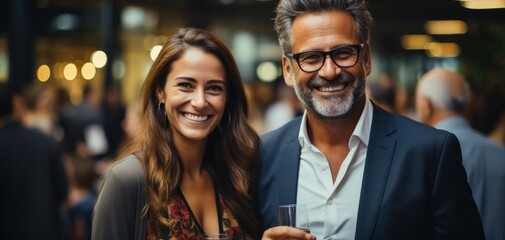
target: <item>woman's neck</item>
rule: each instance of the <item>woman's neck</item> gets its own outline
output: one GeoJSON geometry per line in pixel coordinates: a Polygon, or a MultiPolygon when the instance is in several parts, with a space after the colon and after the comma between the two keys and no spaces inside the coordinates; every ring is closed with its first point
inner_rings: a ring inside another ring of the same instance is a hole
{"type": "Polygon", "coordinates": [[[207,140],[197,141],[186,141],[182,139],[177,139],[176,137],[175,142],[175,147],[178,154],[183,164],[184,169],[183,174],[191,177],[196,177],[200,175],[202,171],[202,165],[204,158],[207,144],[207,140]]]}

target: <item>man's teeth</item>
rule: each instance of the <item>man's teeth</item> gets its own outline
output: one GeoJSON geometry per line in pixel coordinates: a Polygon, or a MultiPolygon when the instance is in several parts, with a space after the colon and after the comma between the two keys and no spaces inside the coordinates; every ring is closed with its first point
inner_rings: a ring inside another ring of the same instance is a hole
{"type": "Polygon", "coordinates": [[[338,91],[344,89],[346,85],[344,84],[339,84],[337,85],[324,87],[320,87],[319,90],[323,92],[327,92],[338,91]]]}
{"type": "Polygon", "coordinates": [[[196,121],[203,121],[207,120],[209,116],[207,115],[195,115],[187,113],[183,115],[185,116],[184,117],[191,120],[196,121]]]}

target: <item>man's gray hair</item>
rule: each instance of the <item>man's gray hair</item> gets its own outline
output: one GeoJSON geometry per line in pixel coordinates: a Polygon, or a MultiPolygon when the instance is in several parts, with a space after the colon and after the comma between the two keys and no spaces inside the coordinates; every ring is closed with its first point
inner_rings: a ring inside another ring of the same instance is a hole
{"type": "Polygon", "coordinates": [[[418,92],[421,96],[428,97],[438,109],[454,111],[459,113],[463,113],[469,103],[471,92],[470,86],[461,74],[443,69],[434,69],[429,72],[428,77],[424,77],[423,84],[422,83],[418,92]],[[461,89],[461,91],[453,91],[449,83],[451,79],[447,76],[454,78],[458,78],[461,89]]]}
{"type": "Polygon", "coordinates": [[[361,43],[369,43],[371,27],[373,19],[368,9],[368,3],[364,0],[280,0],[276,9],[276,17],[274,21],[275,30],[277,31],[279,43],[283,52],[286,53],[291,51],[293,42],[292,37],[292,26],[294,21],[297,16],[307,13],[314,13],[332,10],[342,11],[351,15],[356,23],[357,37],[361,43]]]}

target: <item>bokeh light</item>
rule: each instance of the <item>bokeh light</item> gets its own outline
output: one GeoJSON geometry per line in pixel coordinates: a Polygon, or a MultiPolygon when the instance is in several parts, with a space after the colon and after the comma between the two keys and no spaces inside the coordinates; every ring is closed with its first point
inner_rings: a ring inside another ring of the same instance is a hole
{"type": "Polygon", "coordinates": [[[37,71],[37,77],[39,81],[44,82],[48,81],[51,75],[51,73],[50,69],[48,65],[40,65],[37,71]]]}

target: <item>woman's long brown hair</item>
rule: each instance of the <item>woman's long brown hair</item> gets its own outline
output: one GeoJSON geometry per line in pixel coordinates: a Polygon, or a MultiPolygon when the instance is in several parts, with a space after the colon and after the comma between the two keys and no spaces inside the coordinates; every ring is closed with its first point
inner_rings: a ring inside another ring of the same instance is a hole
{"type": "Polygon", "coordinates": [[[204,30],[193,28],[183,28],[173,35],[163,47],[148,74],[143,85],[140,98],[141,116],[143,124],[141,133],[125,146],[120,157],[133,153],[141,160],[145,173],[148,199],[144,210],[151,236],[159,236],[161,226],[168,226],[167,207],[181,183],[183,166],[175,149],[169,123],[165,116],[160,118],[158,102],[156,95],[165,85],[167,76],[171,69],[172,64],[189,48],[197,48],[214,55],[221,60],[226,71],[227,91],[228,98],[220,125],[228,127],[221,133],[216,127],[209,137],[204,162],[204,166],[210,173],[217,189],[221,194],[227,206],[235,217],[247,237],[257,239],[260,235],[259,219],[253,202],[254,190],[254,162],[259,150],[259,137],[247,122],[248,105],[242,80],[236,64],[230,52],[223,42],[211,33],[204,30]],[[230,113],[231,121],[227,118],[230,113]]]}

